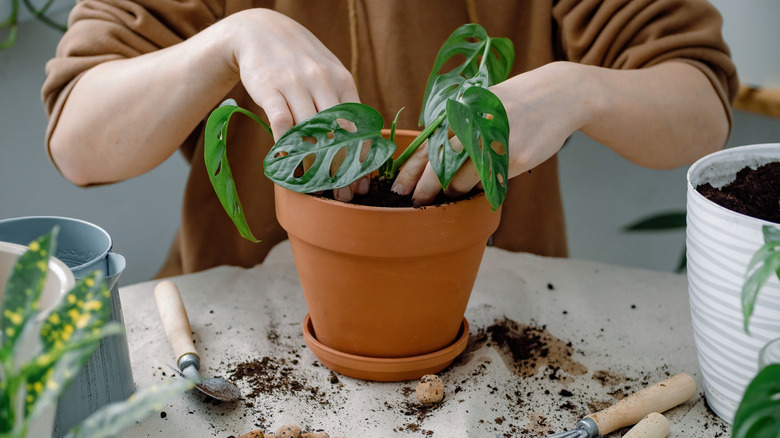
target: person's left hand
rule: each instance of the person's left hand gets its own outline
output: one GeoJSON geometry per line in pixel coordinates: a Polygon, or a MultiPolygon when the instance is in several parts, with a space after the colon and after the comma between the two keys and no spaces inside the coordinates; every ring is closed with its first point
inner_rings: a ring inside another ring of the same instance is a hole
{"type": "MultiPolygon", "coordinates": [[[[530,170],[556,154],[567,138],[584,124],[591,111],[582,97],[589,84],[576,81],[580,65],[567,62],[556,62],[516,76],[489,88],[501,100],[506,110],[510,125],[509,152],[509,178],[530,170]]],[[[424,143],[399,172],[392,190],[402,196],[413,192],[413,205],[429,205],[442,189],[433,169],[428,162],[427,143],[424,143]]],[[[447,197],[456,198],[467,193],[480,183],[476,168],[468,159],[454,177],[444,193],[447,197]]],[[[450,140],[455,151],[462,148],[456,137],[450,140]]]]}

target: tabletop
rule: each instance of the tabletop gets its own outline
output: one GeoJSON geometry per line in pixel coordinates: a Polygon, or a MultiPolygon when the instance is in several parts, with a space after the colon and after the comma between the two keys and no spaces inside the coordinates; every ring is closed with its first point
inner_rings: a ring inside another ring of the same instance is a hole
{"type": "MultiPolygon", "coordinates": [[[[580,418],[609,406],[629,394],[678,373],[687,372],[701,385],[693,336],[685,275],[616,266],[594,261],[542,257],[487,247],[466,314],[470,327],[469,347],[440,375],[446,387],[443,401],[432,406],[418,404],[415,393],[417,382],[380,383],[357,380],[330,372],[305,345],[300,325],[307,311],[288,241],[280,243],[261,264],[249,269],[228,266],[171,278],[178,286],[185,302],[203,365],[200,372],[209,377],[222,376],[238,384],[243,396],[236,402],[217,402],[193,390],[169,402],[160,411],[125,432],[129,438],[154,436],[235,437],[254,430],[273,432],[285,425],[298,425],[305,431],[324,431],[332,437],[438,436],[443,437],[541,437],[573,428],[580,418]]],[[[153,295],[154,281],[119,287],[135,383],[142,388],[174,378],[170,367],[176,362],[158,316],[153,295]]],[[[728,426],[708,408],[700,387],[697,396],[666,413],[672,437],[728,437],[728,426]]],[[[606,436],[621,437],[627,428],[606,436]]]]}

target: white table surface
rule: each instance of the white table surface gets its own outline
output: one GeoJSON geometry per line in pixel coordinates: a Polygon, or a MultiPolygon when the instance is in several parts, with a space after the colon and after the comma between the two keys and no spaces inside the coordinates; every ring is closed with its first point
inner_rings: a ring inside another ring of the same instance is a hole
{"type": "MultiPolygon", "coordinates": [[[[445,382],[445,401],[429,409],[418,405],[414,391],[417,382],[383,383],[366,382],[339,375],[333,376],[304,344],[300,324],[307,311],[288,242],[283,242],[273,250],[264,263],[251,269],[221,267],[198,273],[171,278],[181,290],[203,363],[203,375],[231,377],[238,364],[265,359],[273,368],[266,378],[267,391],[250,394],[256,387],[245,380],[236,380],[244,396],[235,403],[216,402],[193,390],[175,399],[122,435],[128,437],[231,437],[255,430],[273,432],[283,425],[297,424],[305,431],[323,430],[333,437],[433,436],[438,437],[535,437],[571,429],[580,417],[606,407],[621,397],[680,372],[688,372],[701,384],[690,320],[686,277],[682,275],[624,267],[583,260],[547,258],[487,248],[466,315],[471,327],[470,345],[451,367],[439,374],[445,382]],[[511,320],[518,330],[541,336],[551,353],[521,367],[487,333],[490,326],[511,320]]],[[[141,388],[172,378],[173,356],[157,313],[153,295],[154,281],[119,287],[135,382],[141,388]]],[[[708,409],[700,388],[695,398],[667,412],[672,437],[728,437],[728,425],[708,409]]],[[[623,436],[627,428],[606,436],[623,436]]]]}

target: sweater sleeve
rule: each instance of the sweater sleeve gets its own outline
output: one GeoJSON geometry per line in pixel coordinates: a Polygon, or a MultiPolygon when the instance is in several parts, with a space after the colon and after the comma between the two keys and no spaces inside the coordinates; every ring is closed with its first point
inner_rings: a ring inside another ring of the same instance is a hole
{"type": "Polygon", "coordinates": [[[76,4],[70,14],[67,31],[59,42],[54,58],[46,63],[46,78],[41,91],[43,103],[49,119],[46,135],[47,150],[51,135],[58,122],[61,110],[71,90],[80,77],[91,68],[106,61],[134,57],[179,43],[216,22],[224,14],[224,0],[187,0],[171,1],[149,0],[83,0],[76,4]]]}
{"type": "Polygon", "coordinates": [[[580,63],[618,69],[634,69],[647,67],[671,60],[686,62],[696,67],[704,73],[720,97],[731,123],[731,103],[737,95],[739,84],[736,68],[730,57],[730,51],[721,34],[722,18],[718,10],[706,0],[561,0],[554,6],[553,17],[558,28],[559,45],[564,59],[580,63]]]}

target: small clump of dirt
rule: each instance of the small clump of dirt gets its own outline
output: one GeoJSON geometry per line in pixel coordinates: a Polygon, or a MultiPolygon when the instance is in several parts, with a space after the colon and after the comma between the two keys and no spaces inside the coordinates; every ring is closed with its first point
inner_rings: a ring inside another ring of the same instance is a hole
{"type": "Polygon", "coordinates": [[[780,170],[780,162],[771,162],[753,169],[749,167],[745,167],[738,172],[734,181],[719,188],[715,188],[709,182],[697,186],[696,190],[709,200],[732,211],[756,218],[776,223],[780,223],[780,170]]]}
{"type": "Polygon", "coordinates": [[[592,374],[592,379],[598,382],[603,386],[614,386],[622,384],[627,381],[628,378],[626,374],[608,370],[597,370],[592,374]]]}

